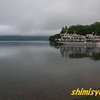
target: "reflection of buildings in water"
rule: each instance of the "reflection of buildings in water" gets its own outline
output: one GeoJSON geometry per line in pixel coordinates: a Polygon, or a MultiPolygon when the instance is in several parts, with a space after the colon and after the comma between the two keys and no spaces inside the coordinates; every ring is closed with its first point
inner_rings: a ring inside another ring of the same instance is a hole
{"type": "Polygon", "coordinates": [[[60,46],[60,51],[62,55],[62,56],[68,58],[66,57],[75,58],[80,58],[87,57],[96,58],[96,56],[100,58],[99,56],[100,54],[100,47],[89,47],[83,46],[83,47],[69,46],[64,45],[60,46]]]}

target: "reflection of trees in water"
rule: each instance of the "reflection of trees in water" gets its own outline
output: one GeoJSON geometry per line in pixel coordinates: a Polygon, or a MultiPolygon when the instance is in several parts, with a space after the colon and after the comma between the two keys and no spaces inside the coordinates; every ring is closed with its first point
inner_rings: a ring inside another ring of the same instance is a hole
{"type": "Polygon", "coordinates": [[[96,60],[100,60],[100,51],[99,53],[95,54],[97,53],[93,53],[93,55],[92,59],[96,60]]]}
{"type": "Polygon", "coordinates": [[[100,60],[100,47],[85,47],[87,46],[82,47],[78,47],[72,46],[74,47],[70,46],[69,46],[64,45],[60,46],[60,51],[62,55],[62,56],[68,58],[66,57],[73,58],[78,58],[89,57],[95,60],[100,60]]]}
{"type": "Polygon", "coordinates": [[[52,47],[56,47],[54,48],[59,49],[59,45],[57,43],[53,42],[49,42],[49,45],[52,47]]]}
{"type": "Polygon", "coordinates": [[[76,46],[72,45],[74,46],[66,45],[59,45],[54,43],[50,43],[51,48],[52,47],[55,47],[56,49],[60,49],[60,52],[63,57],[70,58],[85,58],[89,57],[94,60],[100,60],[100,47],[92,46],[76,46]]]}

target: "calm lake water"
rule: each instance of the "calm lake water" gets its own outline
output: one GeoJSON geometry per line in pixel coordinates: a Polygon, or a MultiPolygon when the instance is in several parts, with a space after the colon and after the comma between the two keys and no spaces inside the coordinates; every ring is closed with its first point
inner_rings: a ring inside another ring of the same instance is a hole
{"type": "Polygon", "coordinates": [[[0,100],[75,100],[73,99],[78,97],[74,96],[71,96],[71,91],[74,89],[80,88],[89,89],[89,88],[96,89],[100,89],[100,77],[99,79],[100,73],[100,48],[98,47],[87,47],[63,46],[53,45],[46,41],[37,41],[33,42],[0,42],[0,100]]]}

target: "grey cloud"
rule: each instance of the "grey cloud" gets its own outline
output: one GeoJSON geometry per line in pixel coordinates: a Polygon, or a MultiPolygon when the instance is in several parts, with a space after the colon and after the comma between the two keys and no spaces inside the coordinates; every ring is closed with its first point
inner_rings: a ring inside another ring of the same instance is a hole
{"type": "Polygon", "coordinates": [[[36,35],[41,34],[41,35],[48,34],[46,35],[58,33],[61,28],[62,27],[66,25],[69,26],[75,24],[90,24],[96,21],[100,21],[100,15],[99,10],[100,8],[99,3],[100,5],[100,0],[58,0],[60,1],[56,0],[0,0],[0,34],[29,34],[36,35]]]}

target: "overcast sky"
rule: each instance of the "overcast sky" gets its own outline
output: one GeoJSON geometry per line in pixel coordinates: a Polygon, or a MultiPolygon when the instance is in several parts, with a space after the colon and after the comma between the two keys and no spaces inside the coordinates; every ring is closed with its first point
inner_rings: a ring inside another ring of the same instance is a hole
{"type": "Polygon", "coordinates": [[[7,34],[14,35],[49,35],[57,33],[59,33],[61,29],[63,26],[67,26],[79,24],[90,24],[100,20],[100,0],[0,0],[0,35],[9,35],[7,34]]]}

